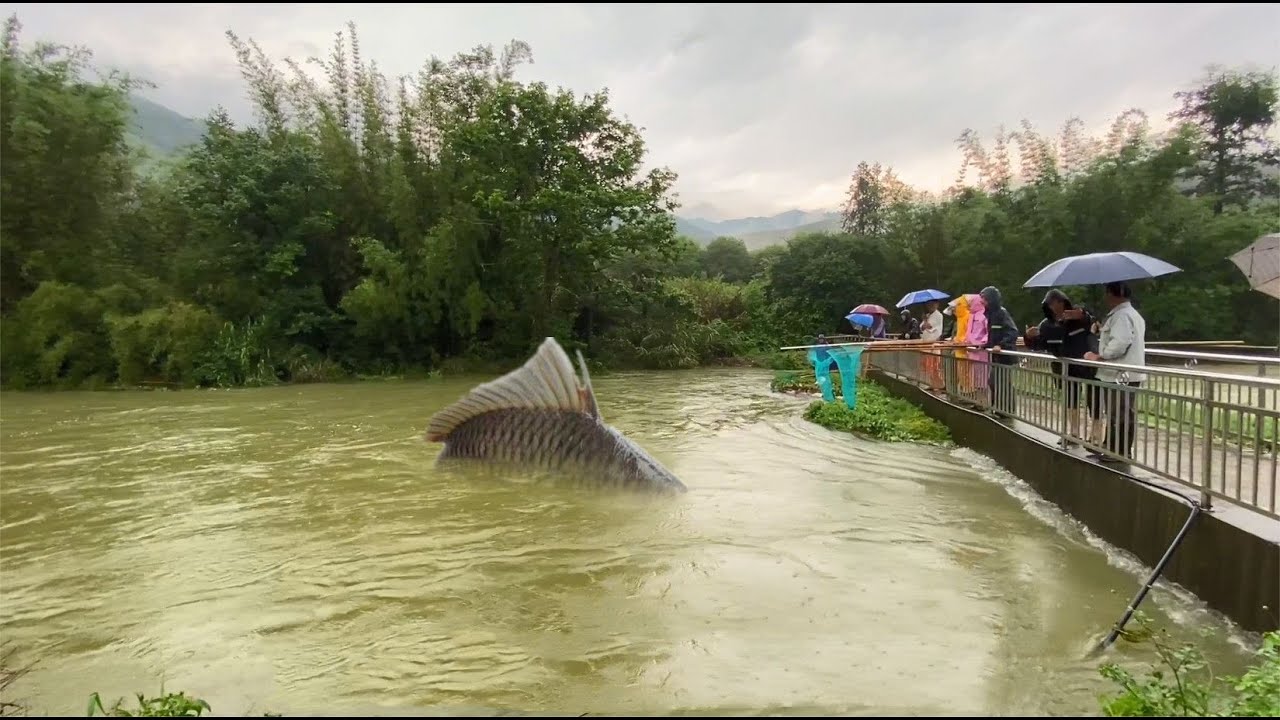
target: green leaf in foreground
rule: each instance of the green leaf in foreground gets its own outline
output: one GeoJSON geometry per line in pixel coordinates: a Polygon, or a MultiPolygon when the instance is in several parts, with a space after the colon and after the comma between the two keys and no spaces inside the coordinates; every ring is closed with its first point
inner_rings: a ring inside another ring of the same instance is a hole
{"type": "Polygon", "coordinates": [[[1145,677],[1140,678],[1116,663],[1106,663],[1099,668],[1100,674],[1120,687],[1119,693],[1101,698],[1103,714],[1112,717],[1169,717],[1173,716],[1224,717],[1280,717],[1280,632],[1273,631],[1265,634],[1255,662],[1241,677],[1215,676],[1200,650],[1191,644],[1172,645],[1164,632],[1149,632],[1146,618],[1138,618],[1141,633],[1137,642],[1150,642],[1155,649],[1159,664],[1152,667],[1145,677]]]}
{"type": "Polygon", "coordinates": [[[165,693],[162,688],[160,696],[148,698],[141,693],[136,694],[137,708],[125,708],[123,699],[118,700],[109,710],[103,704],[100,695],[96,692],[91,695],[87,714],[91,717],[98,713],[104,716],[131,717],[198,717],[211,710],[210,705],[202,699],[187,696],[184,692],[165,693]]]}

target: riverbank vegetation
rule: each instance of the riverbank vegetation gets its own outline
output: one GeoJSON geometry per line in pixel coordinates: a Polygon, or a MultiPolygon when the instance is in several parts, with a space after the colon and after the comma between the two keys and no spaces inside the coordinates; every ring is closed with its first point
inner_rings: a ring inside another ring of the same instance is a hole
{"type": "MultiPolygon", "coordinates": [[[[815,375],[812,371],[788,370],[780,370],[775,372],[774,376],[770,383],[770,389],[775,392],[808,395],[820,394],[821,390],[817,384],[815,375]]],[[[833,392],[838,397],[842,395],[842,389],[839,384],[840,375],[838,371],[832,371],[833,392]]]]}
{"type": "Polygon", "coordinates": [[[161,695],[149,697],[142,693],[136,693],[136,708],[130,708],[126,706],[124,699],[118,699],[109,709],[104,705],[99,694],[95,692],[90,697],[87,714],[90,718],[96,715],[127,717],[199,717],[212,710],[205,700],[189,696],[185,692],[167,693],[162,690],[161,695]]]}
{"type": "Polygon", "coordinates": [[[93,75],[87,50],[21,43],[18,21],[8,21],[0,50],[0,194],[0,374],[6,387],[73,387],[140,384],[236,386],[453,369],[520,361],[548,334],[606,367],[674,368],[721,362],[787,363],[770,350],[817,332],[837,331],[850,307],[864,301],[890,306],[906,291],[928,286],[969,293],[989,284],[1001,286],[1020,325],[1037,321],[1039,294],[1019,290],[1024,278],[1061,255],[1116,249],[1152,252],[1185,270],[1138,288],[1151,339],[1234,337],[1271,342],[1278,310],[1253,292],[1226,257],[1276,225],[1275,153],[1263,134],[1276,120],[1275,76],[1218,70],[1180,96],[1174,131],[1157,134],[1143,111],[1126,111],[1104,137],[1092,138],[1075,118],[1057,135],[1002,129],[985,145],[974,130],[960,134],[964,163],[955,187],[940,196],[916,192],[885,166],[864,162],[853,171],[842,231],[807,235],[751,252],[740,240],[722,238],[702,247],[675,234],[674,171],[644,168],[647,148],[639,130],[613,111],[607,91],[579,94],[518,78],[533,51],[521,41],[427,62],[415,77],[389,78],[379,72],[352,29],[338,35],[328,57],[309,64],[267,58],[253,41],[227,33],[257,115],[248,127],[213,108],[201,142],[160,164],[131,147],[129,97],[140,84],[120,74],[93,75]]]}
{"type": "MultiPolygon", "coordinates": [[[[951,445],[950,431],[942,424],[925,414],[922,409],[903,399],[891,396],[882,386],[863,378],[856,386],[857,399],[853,410],[849,409],[842,399],[835,402],[815,401],[806,408],[803,418],[828,429],[853,433],[891,442],[913,442],[940,445],[951,445]]],[[[785,377],[776,387],[792,392],[820,392],[811,377],[806,381],[802,379],[788,381],[785,377]]],[[[833,378],[837,397],[841,395],[837,379],[833,378]]]]}
{"type": "Polygon", "coordinates": [[[1149,620],[1136,613],[1136,628],[1125,633],[1124,639],[1136,642],[1149,643],[1155,650],[1158,662],[1141,678],[1113,661],[1100,667],[1101,674],[1120,687],[1117,693],[1100,698],[1105,716],[1189,717],[1280,717],[1280,631],[1265,632],[1254,664],[1238,677],[1215,675],[1202,653],[1193,643],[1176,646],[1168,639],[1166,631],[1154,629],[1149,620]]]}
{"type": "MultiPolygon", "coordinates": [[[[925,414],[922,409],[906,400],[892,396],[880,385],[869,379],[858,379],[856,409],[850,410],[844,403],[840,372],[832,370],[830,375],[835,402],[815,401],[805,409],[804,419],[832,430],[855,433],[892,442],[915,442],[940,445],[951,445],[950,432],[946,426],[925,414]]],[[[771,391],[808,396],[820,396],[821,391],[812,370],[777,370],[770,384],[771,391]]]]}

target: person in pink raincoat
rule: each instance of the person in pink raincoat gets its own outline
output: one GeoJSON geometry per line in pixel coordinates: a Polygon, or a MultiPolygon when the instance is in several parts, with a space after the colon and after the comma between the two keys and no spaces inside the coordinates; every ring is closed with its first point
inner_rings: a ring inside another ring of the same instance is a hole
{"type": "MultiPolygon", "coordinates": [[[[986,311],[986,305],[982,297],[977,294],[967,295],[970,313],[969,322],[969,328],[965,338],[967,344],[981,348],[987,344],[989,328],[986,311]]],[[[971,377],[975,388],[986,388],[989,372],[989,359],[990,353],[984,350],[977,350],[969,352],[970,364],[972,371],[971,377]]]]}

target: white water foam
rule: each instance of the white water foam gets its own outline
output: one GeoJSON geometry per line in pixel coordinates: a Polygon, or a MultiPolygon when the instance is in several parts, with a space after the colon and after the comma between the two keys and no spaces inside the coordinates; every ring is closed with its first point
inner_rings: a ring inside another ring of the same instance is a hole
{"type": "MultiPolygon", "coordinates": [[[[957,447],[950,454],[973,469],[982,478],[998,485],[1019,502],[1028,513],[1053,529],[1069,541],[1086,544],[1100,551],[1110,565],[1131,575],[1138,581],[1131,591],[1135,594],[1155,568],[1146,565],[1132,554],[1107,542],[1096,535],[1086,526],[1037,493],[1031,486],[988,457],[967,448],[957,447]]],[[[1262,635],[1242,629],[1228,617],[1210,607],[1190,591],[1162,575],[1153,586],[1144,602],[1156,601],[1175,623],[1186,626],[1213,625],[1224,628],[1228,641],[1251,653],[1259,647],[1262,635]]],[[[1116,608],[1117,621],[1125,610],[1123,605],[1116,608]]],[[[1126,597],[1126,603],[1133,598],[1131,594],[1126,597]]]]}

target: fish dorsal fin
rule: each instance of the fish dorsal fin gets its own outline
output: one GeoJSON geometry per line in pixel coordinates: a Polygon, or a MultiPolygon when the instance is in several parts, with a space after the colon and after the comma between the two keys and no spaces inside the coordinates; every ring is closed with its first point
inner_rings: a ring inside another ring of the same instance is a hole
{"type": "Polygon", "coordinates": [[[494,380],[481,384],[457,401],[436,413],[430,420],[426,435],[428,441],[441,442],[460,425],[478,415],[499,410],[557,410],[582,413],[597,419],[600,415],[586,373],[585,363],[582,367],[585,383],[580,385],[569,357],[555,339],[548,337],[524,365],[494,380]]]}
{"type": "Polygon", "coordinates": [[[579,391],[586,408],[587,413],[598,420],[603,421],[594,393],[586,363],[580,350],[577,350],[576,354],[581,372],[581,387],[579,391]]]}

